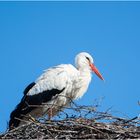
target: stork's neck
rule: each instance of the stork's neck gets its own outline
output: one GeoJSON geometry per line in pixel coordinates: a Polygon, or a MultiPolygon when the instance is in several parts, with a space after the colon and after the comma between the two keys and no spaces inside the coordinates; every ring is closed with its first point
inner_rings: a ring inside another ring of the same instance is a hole
{"type": "Polygon", "coordinates": [[[75,86],[76,86],[78,90],[77,89],[76,94],[74,94],[75,97],[73,98],[77,99],[83,96],[83,94],[87,91],[89,84],[91,80],[91,73],[90,69],[84,68],[86,69],[81,68],[83,69],[78,69],[79,73],[79,76],[77,82],[75,86]]]}
{"type": "Polygon", "coordinates": [[[88,75],[91,76],[91,70],[89,68],[85,67],[86,68],[80,68],[78,69],[80,73],[80,75],[84,75],[82,76],[86,75],[84,76],[88,75]]]}

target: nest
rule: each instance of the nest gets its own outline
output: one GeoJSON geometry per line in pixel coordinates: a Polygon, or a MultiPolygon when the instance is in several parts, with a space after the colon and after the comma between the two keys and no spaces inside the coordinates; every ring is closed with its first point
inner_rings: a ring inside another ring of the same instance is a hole
{"type": "Polygon", "coordinates": [[[45,118],[41,118],[38,120],[34,121],[30,121],[26,124],[7,132],[4,134],[0,135],[1,140],[2,139],[136,139],[140,138],[140,118],[136,117],[130,119],[126,118],[115,117],[109,113],[107,112],[102,112],[96,111],[96,107],[86,106],[75,106],[68,109],[73,110],[71,111],[68,110],[64,112],[61,112],[55,119],[50,121],[45,118]]]}

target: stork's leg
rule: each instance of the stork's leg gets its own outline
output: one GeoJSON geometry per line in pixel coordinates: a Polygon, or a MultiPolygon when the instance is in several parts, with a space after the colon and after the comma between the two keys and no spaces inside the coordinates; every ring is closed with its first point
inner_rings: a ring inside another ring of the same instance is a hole
{"type": "Polygon", "coordinates": [[[52,108],[49,108],[48,111],[48,120],[51,120],[52,116],[52,108]]]}

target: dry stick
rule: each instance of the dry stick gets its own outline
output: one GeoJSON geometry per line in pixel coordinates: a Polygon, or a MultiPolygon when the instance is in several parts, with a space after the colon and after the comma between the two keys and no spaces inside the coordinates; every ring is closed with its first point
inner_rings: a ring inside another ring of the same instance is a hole
{"type": "MultiPolygon", "coordinates": [[[[26,125],[21,125],[21,126],[14,128],[4,135],[5,136],[1,138],[4,139],[9,133],[13,133],[14,131],[18,130],[24,126],[26,125]]],[[[30,121],[20,120],[22,119],[16,118],[15,119],[26,122],[31,123],[30,121]]]]}
{"type": "Polygon", "coordinates": [[[69,131],[65,130],[58,130],[54,129],[50,129],[48,130],[58,132],[71,133],[77,133],[77,131],[74,131],[68,130],[69,131]]]}
{"type": "Polygon", "coordinates": [[[94,136],[94,137],[98,134],[88,134],[84,135],[80,138],[84,139],[88,137],[94,136]]]}
{"type": "Polygon", "coordinates": [[[93,127],[83,124],[85,125],[81,124],[75,124],[77,125],[85,127],[89,129],[91,129],[97,131],[102,134],[107,136],[109,140],[110,136],[109,138],[108,134],[105,134],[101,131],[92,126],[93,127]]]}
{"type": "MultiPolygon", "coordinates": [[[[81,124],[77,123],[73,125],[77,126],[76,125],[84,127],[95,130],[102,134],[105,134],[103,132],[99,130],[92,126],[92,127],[85,124],[81,124]]],[[[68,122],[72,122],[73,124],[73,121],[65,121],[68,122]]],[[[108,139],[110,137],[106,134],[104,135],[107,135],[108,139]]]]}
{"type": "MultiPolygon", "coordinates": [[[[90,123],[91,126],[85,124],[79,124],[79,122],[76,122],[75,119],[68,120],[56,121],[47,122],[46,125],[42,124],[38,122],[33,122],[35,124],[44,127],[42,128],[47,130],[47,131],[51,136],[53,139],[53,132],[72,133],[73,131],[75,135],[77,133],[76,131],[68,130],[62,130],[56,129],[56,125],[60,127],[64,127],[64,123],[67,127],[68,125],[66,124],[70,123],[70,125],[77,126],[85,127],[89,129],[92,129],[105,136],[105,134],[108,138],[112,138],[112,137],[108,137],[110,136],[104,132],[100,131],[101,129],[106,131],[106,130],[111,132],[112,133],[116,133],[113,137],[114,138],[115,138],[119,135],[123,138],[126,138],[126,134],[130,137],[137,137],[138,133],[139,133],[140,133],[138,129],[136,127],[134,128],[132,124],[131,123],[135,124],[140,125],[140,120],[136,117],[128,120],[128,119],[121,118],[112,116],[111,114],[108,114],[108,112],[95,112],[95,107],[84,106],[80,106],[76,105],[72,100],[71,103],[75,106],[73,107],[68,107],[66,108],[74,110],[81,114],[84,112],[86,112],[90,111],[95,114],[96,118],[93,119],[104,119],[113,120],[113,121],[115,124],[110,123],[109,128],[105,123],[104,126],[106,126],[106,127],[102,129],[102,126],[92,126],[94,124],[91,122],[90,123]],[[125,126],[129,125],[130,129],[122,128],[122,125],[125,126]],[[132,129],[137,129],[136,130],[134,133],[132,129]],[[117,135],[116,134],[118,133],[122,133],[117,135]],[[53,128],[50,129],[50,127],[51,127],[53,128]],[[137,135],[134,134],[136,134],[137,132],[137,135]],[[54,127],[54,131],[53,129],[54,127]],[[52,132],[50,132],[51,130],[52,132]],[[139,122],[136,122],[137,121],[139,122]],[[49,131],[48,129],[49,128],[49,131]]],[[[40,105],[28,105],[28,103],[27,102],[28,107],[43,107],[44,104],[40,105]]],[[[24,126],[19,126],[21,127],[18,127],[9,131],[9,133],[13,132],[23,127],[24,126]]],[[[27,122],[30,123],[30,124],[26,126],[30,126],[31,123],[30,121],[28,121],[17,118],[18,119],[21,121],[27,122]]],[[[6,135],[2,138],[6,138],[7,134],[6,135]]],[[[56,106],[58,105],[51,104],[51,105],[56,106]]],[[[56,137],[59,138],[60,135],[56,137]]],[[[70,116],[66,113],[68,116],[68,117],[70,116]]],[[[90,137],[90,134],[86,134],[89,135],[90,137]]],[[[24,115],[24,116],[28,117],[25,115],[24,115]]],[[[84,118],[85,120],[87,119],[85,118],[84,118]]],[[[48,103],[47,105],[49,105],[48,103]]],[[[100,124],[102,124],[101,122],[100,124]]],[[[90,120],[91,121],[91,118],[90,120]]]]}
{"type": "MultiPolygon", "coordinates": [[[[18,118],[14,118],[23,122],[29,123],[33,123],[32,122],[31,120],[25,120],[18,118]]],[[[18,128],[18,127],[17,126],[17,128],[18,128]]]]}
{"type": "MultiPolygon", "coordinates": [[[[127,120],[123,118],[115,117],[109,114],[107,114],[107,112],[104,113],[98,112],[99,115],[99,113],[102,115],[100,117],[94,118],[96,119],[109,118],[111,119],[109,120],[115,119],[119,121],[123,121],[123,123],[126,123],[131,122],[131,121],[136,119],[136,117],[132,119],[128,120],[127,120]]],[[[81,111],[86,110],[84,111],[90,110],[90,112],[91,110],[93,111],[93,109],[92,109],[91,108],[91,106],[89,110],[89,108],[88,106],[88,108],[84,106],[85,107],[81,106],[77,108],[73,108],[67,107],[67,109],[72,109],[77,111],[77,110],[81,112],[81,111]]],[[[28,105],[31,107],[43,107],[43,105],[28,105]]],[[[50,105],[56,106],[58,105],[51,104],[50,105]]],[[[68,118],[68,114],[66,113],[64,114],[67,115],[68,118]]],[[[48,103],[47,105],[49,105],[48,103]]],[[[62,111],[61,109],[60,111],[62,111]]]]}

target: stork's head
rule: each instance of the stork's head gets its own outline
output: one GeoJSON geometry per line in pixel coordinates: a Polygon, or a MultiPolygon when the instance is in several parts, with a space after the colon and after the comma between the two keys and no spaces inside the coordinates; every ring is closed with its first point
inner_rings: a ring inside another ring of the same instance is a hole
{"type": "Polygon", "coordinates": [[[77,69],[81,70],[85,70],[86,69],[92,71],[102,80],[104,80],[102,76],[96,67],[95,67],[93,59],[91,55],[85,52],[82,52],[78,54],[75,59],[75,62],[77,69]]]}

